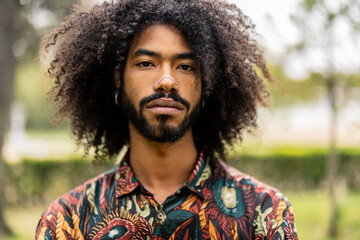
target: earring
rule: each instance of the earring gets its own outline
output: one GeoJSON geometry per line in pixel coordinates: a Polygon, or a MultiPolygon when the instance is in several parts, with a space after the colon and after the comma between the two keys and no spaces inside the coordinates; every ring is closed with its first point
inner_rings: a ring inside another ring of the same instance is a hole
{"type": "Polygon", "coordinates": [[[119,106],[118,99],[118,92],[121,86],[121,80],[120,82],[121,77],[120,74],[120,69],[119,65],[114,68],[113,77],[115,89],[115,102],[117,106],[119,106]]]}
{"type": "Polygon", "coordinates": [[[115,102],[117,106],[119,106],[118,99],[118,94],[119,93],[115,92],[115,102]]]}

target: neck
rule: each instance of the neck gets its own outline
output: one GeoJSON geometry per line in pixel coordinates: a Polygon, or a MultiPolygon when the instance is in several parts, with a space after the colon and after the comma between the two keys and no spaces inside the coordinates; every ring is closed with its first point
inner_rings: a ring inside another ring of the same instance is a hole
{"type": "Polygon", "coordinates": [[[188,179],[196,163],[198,154],[197,150],[195,146],[191,129],[189,129],[183,137],[174,143],[165,143],[151,142],[137,132],[131,124],[130,127],[130,162],[133,170],[136,177],[143,186],[154,195],[155,198],[160,204],[164,202],[168,196],[172,194],[180,188],[188,179]]]}

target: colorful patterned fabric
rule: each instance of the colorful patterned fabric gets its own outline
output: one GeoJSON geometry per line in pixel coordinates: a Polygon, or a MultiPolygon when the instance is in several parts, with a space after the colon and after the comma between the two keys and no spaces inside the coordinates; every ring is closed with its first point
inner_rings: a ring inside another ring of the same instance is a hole
{"type": "Polygon", "coordinates": [[[135,177],[130,165],[128,155],[123,160],[119,166],[100,176],[87,182],[64,195],[52,203],[42,216],[37,229],[35,239],[92,239],[96,240],[113,239],[238,239],[298,239],[294,222],[293,208],[283,194],[240,172],[217,159],[209,159],[200,154],[198,161],[188,181],[175,193],[167,198],[163,205],[158,204],[151,193],[147,191],[135,177]]]}

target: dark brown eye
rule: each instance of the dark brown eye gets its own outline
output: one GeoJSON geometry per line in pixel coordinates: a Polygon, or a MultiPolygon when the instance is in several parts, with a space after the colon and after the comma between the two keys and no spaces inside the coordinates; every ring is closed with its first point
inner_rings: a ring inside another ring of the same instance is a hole
{"type": "Polygon", "coordinates": [[[136,65],[140,67],[148,67],[152,66],[151,62],[147,61],[143,61],[136,64],[136,65]]]}
{"type": "Polygon", "coordinates": [[[185,65],[181,65],[180,68],[182,70],[186,71],[190,71],[194,70],[194,67],[193,67],[189,65],[183,64],[185,65]]]}

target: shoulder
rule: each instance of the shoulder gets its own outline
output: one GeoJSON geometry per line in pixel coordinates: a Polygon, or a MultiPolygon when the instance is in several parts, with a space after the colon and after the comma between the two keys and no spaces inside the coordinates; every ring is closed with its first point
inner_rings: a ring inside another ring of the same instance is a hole
{"type": "Polygon", "coordinates": [[[56,210],[61,211],[70,210],[80,204],[80,202],[84,200],[87,196],[95,194],[101,190],[108,188],[108,186],[114,182],[115,178],[116,171],[118,167],[117,166],[98,176],[91,179],[80,185],[76,187],[72,190],[66,193],[61,196],[51,204],[49,208],[44,213],[50,212],[56,210]]]}
{"type": "Polygon", "coordinates": [[[118,167],[116,166],[107,172],[89,180],[82,184],[76,187],[72,190],[64,194],[50,204],[48,208],[44,211],[38,224],[38,227],[36,233],[36,237],[43,236],[48,236],[45,234],[50,234],[55,233],[56,226],[61,222],[69,221],[71,219],[72,222],[76,223],[81,215],[82,209],[90,207],[95,207],[95,203],[96,199],[103,195],[103,200],[106,193],[110,191],[110,186],[114,184],[116,171],[118,167]]]}
{"type": "Polygon", "coordinates": [[[226,185],[232,184],[241,194],[242,200],[237,199],[237,204],[242,203],[246,209],[246,212],[252,212],[252,224],[254,228],[254,233],[257,238],[266,237],[269,239],[290,239],[297,239],[296,229],[294,221],[294,209],[286,197],[278,190],[260,181],[255,178],[236,169],[220,160],[216,160],[215,166],[216,170],[216,178],[219,179],[226,185]]]}
{"type": "Polygon", "coordinates": [[[250,192],[257,198],[263,209],[271,205],[278,205],[281,201],[286,202],[286,204],[290,205],[288,199],[279,190],[268,185],[260,181],[254,177],[244,173],[236,169],[227,163],[226,163],[221,160],[217,160],[218,170],[224,178],[234,183],[235,186],[245,193],[250,192]]]}
{"type": "Polygon", "coordinates": [[[260,181],[254,177],[242,172],[221,160],[220,159],[216,159],[214,164],[217,169],[217,176],[221,176],[234,182],[237,187],[242,188],[251,188],[257,192],[258,194],[271,195],[276,195],[275,193],[279,192],[278,190],[260,181]]]}

